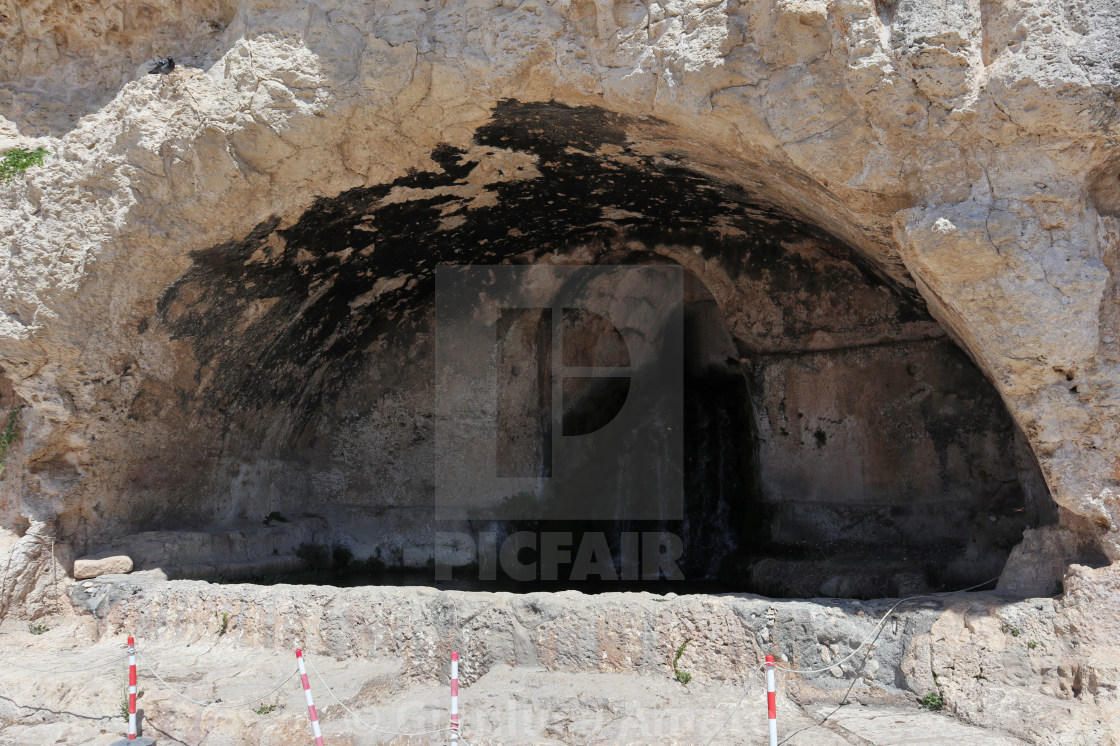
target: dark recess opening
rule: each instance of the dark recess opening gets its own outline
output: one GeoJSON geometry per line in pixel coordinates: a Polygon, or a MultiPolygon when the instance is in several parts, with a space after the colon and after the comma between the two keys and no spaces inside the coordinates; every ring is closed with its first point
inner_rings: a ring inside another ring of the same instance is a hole
{"type": "MultiPolygon", "coordinates": [[[[433,303],[436,265],[580,264],[617,265],[668,264],[685,268],[683,397],[685,518],[672,521],[506,521],[465,527],[472,532],[569,531],[576,546],[589,532],[607,535],[617,567],[624,533],[666,531],[681,537],[683,582],[455,581],[436,585],[499,590],[582,590],[751,591],[773,596],[883,596],[962,587],[997,575],[1025,527],[1052,522],[1054,509],[1033,460],[992,386],[932,320],[916,292],[884,276],[859,253],[821,228],[797,219],[756,191],[702,173],[671,149],[655,158],[634,148],[635,131],[659,126],[589,107],[507,101],[478,132],[472,150],[442,146],[431,154],[439,169],[319,199],[293,223],[265,220],[246,236],[193,254],[193,266],[164,295],[142,334],[162,333],[189,344],[198,368],[181,375],[197,388],[178,391],[174,407],[224,449],[212,469],[187,467],[173,493],[150,489],[134,497],[130,529],[219,528],[229,494],[214,494],[215,474],[251,465],[252,480],[237,487],[236,518],[257,525],[270,513],[321,518],[325,527],[308,536],[296,574],[252,571],[255,582],[432,583],[432,570],[416,557],[442,527],[430,517],[432,483],[419,462],[430,457],[433,303]],[[493,173],[511,170],[480,193],[465,191],[470,177],[488,159],[493,173]],[[365,464],[339,460],[340,444],[361,446],[365,464]],[[301,476],[315,469],[344,476],[319,481],[301,476]],[[531,179],[510,176],[532,167],[531,179]]],[[[603,379],[567,382],[567,424],[575,432],[596,430],[624,396],[620,383],[603,379]]],[[[138,422],[158,411],[141,391],[134,408],[138,422]]],[[[215,575],[243,579],[248,573],[233,566],[215,575]]],[[[170,452],[159,456],[173,467],[182,457],[170,452]]]]}

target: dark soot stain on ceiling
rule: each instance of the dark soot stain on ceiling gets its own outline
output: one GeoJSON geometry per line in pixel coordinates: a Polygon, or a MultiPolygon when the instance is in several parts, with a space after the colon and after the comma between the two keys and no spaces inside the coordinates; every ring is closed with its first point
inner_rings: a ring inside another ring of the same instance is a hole
{"type": "Polygon", "coordinates": [[[781,246],[784,241],[813,237],[857,269],[870,285],[885,286],[898,298],[901,321],[929,318],[922,302],[914,292],[890,284],[847,247],[818,228],[795,221],[757,195],[690,170],[671,154],[658,158],[634,153],[626,129],[637,122],[598,108],[510,101],[496,107],[492,121],[476,131],[473,154],[444,144],[430,155],[441,170],[412,173],[386,184],[352,189],[332,198],[320,197],[290,228],[278,229],[282,219],[272,216],[244,237],[192,253],[193,265],[160,299],[156,315],[174,337],[190,340],[200,367],[212,371],[206,399],[225,413],[281,405],[298,417],[311,415],[363,363],[372,346],[387,336],[418,327],[431,300],[436,265],[525,261],[592,241],[606,246],[629,240],[697,246],[706,258],[718,257],[732,276],[783,265],[810,287],[821,272],[781,246]],[[446,193],[472,175],[488,149],[526,153],[535,161],[538,177],[492,183],[487,206],[471,205],[471,198],[446,193]],[[380,279],[396,279],[368,306],[362,300],[380,279]],[[385,200],[398,187],[416,196],[406,201],[385,200]]]}

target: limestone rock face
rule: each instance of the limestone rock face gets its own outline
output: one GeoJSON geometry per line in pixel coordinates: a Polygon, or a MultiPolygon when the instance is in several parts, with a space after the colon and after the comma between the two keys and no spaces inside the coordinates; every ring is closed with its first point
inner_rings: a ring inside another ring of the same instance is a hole
{"type": "Polygon", "coordinates": [[[127,574],[133,570],[133,560],[125,554],[105,557],[86,557],[78,559],[74,562],[74,578],[80,580],[93,578],[109,574],[127,574]]]}
{"type": "MultiPolygon", "coordinates": [[[[301,414],[333,406],[318,396],[358,368],[343,367],[348,350],[398,356],[426,350],[422,314],[409,315],[407,293],[424,289],[432,267],[465,246],[503,262],[530,250],[510,242],[529,227],[569,239],[563,247],[531,235],[536,260],[569,250],[593,260],[638,249],[685,266],[708,285],[745,357],[768,353],[800,292],[807,306],[822,294],[794,288],[787,306],[764,307],[714,255],[717,245],[743,252],[758,225],[793,221],[826,237],[814,246],[870,276],[866,298],[893,298],[837,336],[818,318],[796,352],[935,337],[945,329],[991,382],[1026,441],[1059,512],[1056,526],[1020,552],[1068,552],[1057,565],[1079,562],[1056,615],[1063,634],[1090,639],[1104,660],[1120,660],[1095,606],[1116,604],[1116,574],[1102,565],[1120,560],[1120,321],[1116,277],[1120,267],[1120,16],[1110,0],[922,3],[915,0],[684,0],[669,2],[389,2],[250,0],[49,3],[0,0],[0,148],[44,146],[48,161],[0,188],[0,405],[24,404],[0,484],[0,520],[10,561],[6,599],[38,613],[61,604],[51,580],[54,538],[86,551],[123,530],[192,528],[201,494],[215,523],[228,524],[268,506],[265,495],[314,487],[341,501],[352,473],[250,454],[265,437],[322,449],[330,433],[301,414]],[[390,349],[399,340],[377,325],[346,326],[370,308],[419,329],[415,345],[390,349]],[[335,269],[368,259],[359,293],[335,269]],[[178,61],[170,76],[145,74],[157,54],[178,61]],[[224,353],[236,344],[277,354],[249,359],[224,353]],[[298,242],[328,236],[331,250],[297,252],[298,242]],[[299,326],[305,303],[320,315],[299,326]]],[[[425,457],[430,417],[398,366],[387,365],[370,387],[391,388],[354,442],[377,443],[390,464],[425,457]]],[[[365,473],[408,509],[418,475],[387,472],[374,460],[365,473]]],[[[795,256],[806,231],[774,243],[795,256]]]]}

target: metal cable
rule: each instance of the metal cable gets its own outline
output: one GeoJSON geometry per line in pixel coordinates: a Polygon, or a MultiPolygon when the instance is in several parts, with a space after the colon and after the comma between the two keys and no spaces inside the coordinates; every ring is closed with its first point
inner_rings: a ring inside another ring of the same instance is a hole
{"type": "MultiPolygon", "coordinates": [[[[735,705],[723,723],[705,744],[705,746],[709,746],[713,743],[715,739],[731,720],[735,713],[751,691],[754,683],[754,677],[752,676],[748,680],[746,690],[740,699],[735,705]]],[[[764,663],[756,668],[751,670],[752,675],[755,671],[763,671],[764,663]]]]}
{"type": "Polygon", "coordinates": [[[124,654],[114,659],[95,665],[86,667],[71,669],[42,669],[25,666],[8,661],[4,665],[8,667],[37,673],[48,674],[74,673],[94,670],[112,665],[123,661],[127,659],[127,654],[124,654]]]}
{"type": "Polygon", "coordinates": [[[137,652],[138,657],[141,663],[163,686],[181,698],[196,705],[221,709],[233,709],[260,702],[281,689],[296,675],[298,668],[282,680],[277,686],[265,693],[237,703],[211,703],[195,700],[169,685],[137,652]]]}
{"type": "Polygon", "coordinates": [[[902,604],[914,600],[949,595],[971,591],[999,580],[998,576],[978,584],[964,589],[952,591],[924,594],[907,597],[899,600],[883,615],[876,627],[873,635],[868,637],[847,656],[823,668],[817,669],[791,669],[776,665],[776,670],[803,675],[816,675],[827,672],[849,660],[879,635],[879,627],[884,625],[892,613],[902,604]]]}
{"type": "MultiPolygon", "coordinates": [[[[405,733],[392,731],[368,724],[344,703],[336,695],[321,675],[311,659],[304,650],[303,658],[310,666],[316,676],[333,699],[337,703],[356,720],[368,729],[389,735],[411,737],[451,731],[456,729],[447,727],[413,733],[405,733]]],[[[469,741],[460,734],[459,738],[469,744],[469,741]]]]}
{"type": "MultiPolygon", "coordinates": [[[[971,591],[997,581],[1000,576],[996,576],[979,584],[958,590],[917,595],[900,599],[887,611],[873,629],[874,634],[863,641],[847,656],[822,669],[791,669],[774,664],[776,670],[802,675],[817,675],[827,672],[849,660],[878,638],[891,614],[903,603],[914,600],[949,595],[971,591]]],[[[704,745],[709,746],[730,721],[750,691],[753,684],[753,677],[748,680],[747,690],[733,708],[724,722],[704,745]]],[[[800,729],[783,740],[782,743],[803,730],[821,725],[843,706],[857,679],[853,678],[852,682],[838,706],[818,722],[800,729]]],[[[857,671],[862,669],[870,652],[869,647],[864,655],[864,659],[857,671]]],[[[761,664],[753,671],[762,671],[765,664],[761,664]]],[[[757,638],[755,642],[757,648],[757,638]]]]}

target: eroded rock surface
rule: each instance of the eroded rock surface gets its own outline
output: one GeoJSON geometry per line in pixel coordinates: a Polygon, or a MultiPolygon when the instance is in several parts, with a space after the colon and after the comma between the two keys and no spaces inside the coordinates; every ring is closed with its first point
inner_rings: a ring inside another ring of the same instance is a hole
{"type": "MultiPolygon", "coordinates": [[[[1082,738],[1102,744],[1115,737],[1112,673],[1098,666],[1077,664],[1076,646],[1061,631],[1063,613],[1052,599],[1017,600],[992,594],[943,596],[907,602],[881,623],[894,602],[841,600],[779,601],[752,596],[660,596],[643,593],[482,594],[394,588],[347,589],[210,585],[193,581],[151,583],[132,577],[92,581],[72,590],[73,598],[96,614],[95,634],[108,641],[134,631],[158,672],[157,660],[197,697],[233,696],[231,686],[246,692],[265,690],[279,678],[285,656],[300,645],[324,671],[351,670],[344,679],[349,705],[385,707],[401,689],[445,684],[450,650],[460,651],[463,694],[476,704],[499,681],[536,681],[543,691],[512,694],[514,701],[534,700],[533,710],[553,724],[552,737],[563,743],[618,740],[596,712],[611,699],[618,717],[645,708],[621,693],[637,686],[648,687],[669,731],[633,736],[642,742],[707,741],[740,697],[764,693],[759,668],[765,654],[774,654],[781,666],[803,673],[779,672],[783,734],[810,724],[824,715],[806,703],[837,703],[850,694],[846,717],[868,705],[894,708],[902,717],[892,741],[889,730],[863,734],[871,743],[918,743],[905,719],[918,715],[917,699],[940,693],[949,712],[990,730],[972,734],[994,742],[1064,744],[1082,738]],[[250,663],[235,674],[211,673],[205,662],[225,653],[250,663]],[[576,679],[591,686],[581,707],[554,695],[576,679]],[[693,675],[687,689],[671,679],[674,653],[687,637],[688,643],[677,667],[693,675]],[[709,722],[709,698],[724,698],[721,717],[709,722]]],[[[153,682],[150,719],[178,731],[188,726],[175,702],[153,682]]],[[[737,730],[766,726],[757,696],[716,743],[755,743],[737,730]]],[[[851,732],[807,731],[803,743],[846,742],[851,732]]],[[[488,713],[495,743],[517,739],[488,713]]],[[[413,712],[397,698],[385,715],[394,719],[413,712]]],[[[952,743],[948,732],[925,734],[933,743],[952,743]]],[[[213,710],[205,720],[216,733],[224,726],[213,710]]],[[[481,732],[479,704],[472,705],[473,726],[481,732]]],[[[265,724],[245,722],[245,733],[265,724]]]]}
{"type": "MultiPolygon", "coordinates": [[[[873,2],[463,3],[278,2],[151,2],[123,9],[108,3],[0,3],[0,146],[46,147],[48,162],[0,189],[1,403],[25,403],[0,484],[6,551],[4,606],[31,617],[65,610],[58,586],[70,559],[126,531],[179,527],[204,504],[217,525],[275,510],[264,496],[318,489],[329,497],[346,493],[344,470],[313,475],[268,453],[247,459],[263,439],[323,447],[298,412],[317,411],[352,349],[404,359],[422,344],[380,348],[393,340],[362,314],[400,314],[427,266],[492,243],[493,259],[509,259],[528,227],[555,236],[554,247],[529,236],[538,255],[628,248],[632,242],[703,277],[745,358],[791,340],[791,322],[812,321],[795,351],[825,354],[851,343],[911,343],[949,333],[992,384],[1024,439],[1028,458],[1010,458],[1010,429],[985,475],[1029,485],[1035,459],[1050,497],[1035,485],[1024,492],[1059,506],[1056,525],[1027,535],[1001,581],[1006,589],[1064,591],[1055,628],[1069,649],[1066,670],[1093,673],[1100,686],[1053,686],[1040,697],[1086,699],[1102,714],[1115,705],[1117,579],[1107,562],[1120,559],[1120,443],[1116,391],[1120,362],[1117,92],[1120,87],[1120,17],[1110,2],[873,2]],[[790,256],[841,250],[836,261],[870,278],[861,288],[791,297],[823,312],[794,320],[764,303],[735,304],[752,288],[713,256],[713,234],[737,239],[736,258],[753,239],[749,225],[804,226],[772,242],[790,256]],[[298,253],[299,236],[329,235],[338,228],[379,231],[369,262],[351,261],[344,230],[329,251],[298,253]],[[144,61],[169,53],[180,64],[170,76],[146,76],[144,61]],[[842,305],[858,297],[864,314],[841,330],[842,305]],[[291,355],[337,349],[330,365],[312,355],[289,371],[291,355]],[[1022,581],[1007,573],[1041,564],[1051,568],[1022,581]],[[265,351],[261,356],[230,354],[227,344],[265,351]],[[207,270],[226,281],[191,285],[207,270]],[[546,113],[570,111],[563,130],[546,113]],[[257,429],[236,430],[238,415],[257,429]]],[[[425,411],[413,397],[385,398],[362,445],[392,430],[384,450],[395,464],[424,458],[425,411]]],[[[417,485],[373,468],[370,475],[406,506],[417,485]]],[[[820,438],[808,427],[799,445],[811,456],[820,438]]],[[[956,633],[939,638],[948,651],[962,646],[956,633]]]]}

